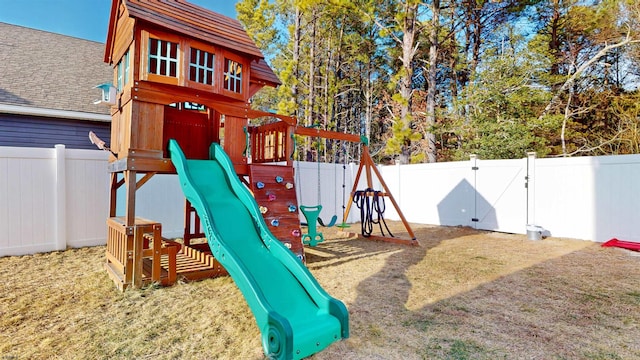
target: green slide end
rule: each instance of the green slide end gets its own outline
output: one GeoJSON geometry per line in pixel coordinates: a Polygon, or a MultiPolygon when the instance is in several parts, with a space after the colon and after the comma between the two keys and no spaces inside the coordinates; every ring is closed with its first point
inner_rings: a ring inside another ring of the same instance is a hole
{"type": "Polygon", "coordinates": [[[183,192],[195,208],[201,220],[213,256],[224,266],[243,294],[255,318],[262,335],[262,343],[265,354],[270,358],[281,359],[300,359],[321,351],[332,343],[349,336],[348,311],[342,302],[328,295],[300,260],[276,238],[270,232],[252,195],[237,177],[229,158],[218,144],[212,144],[210,150],[210,160],[187,160],[177,142],[172,139],[169,143],[170,157],[177,171],[183,192]]]}

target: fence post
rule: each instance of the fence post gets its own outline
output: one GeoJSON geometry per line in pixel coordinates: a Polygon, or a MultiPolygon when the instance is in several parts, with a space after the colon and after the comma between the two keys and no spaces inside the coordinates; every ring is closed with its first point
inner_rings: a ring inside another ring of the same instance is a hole
{"type": "Polygon", "coordinates": [[[478,196],[477,181],[477,170],[479,170],[478,163],[478,156],[475,154],[470,154],[469,159],[473,176],[473,212],[472,217],[470,220],[470,227],[476,228],[479,221],[477,214],[477,200],[478,196]]]}
{"type": "Polygon", "coordinates": [[[56,183],[55,190],[55,205],[54,224],[55,228],[54,232],[55,246],[55,250],[66,250],[67,243],[66,236],[66,169],[65,165],[66,161],[65,146],[66,145],[58,144],[55,147],[55,159],[56,163],[55,170],[55,179],[56,183]]]}
{"type": "Polygon", "coordinates": [[[527,152],[527,165],[525,181],[525,186],[527,190],[527,208],[526,212],[527,216],[527,225],[536,225],[535,210],[535,161],[537,156],[536,152],[527,152]]]}
{"type": "Polygon", "coordinates": [[[397,201],[399,208],[402,208],[402,197],[403,199],[401,188],[401,167],[400,162],[396,162],[395,167],[396,165],[397,179],[397,191],[396,189],[397,195],[397,201]]]}

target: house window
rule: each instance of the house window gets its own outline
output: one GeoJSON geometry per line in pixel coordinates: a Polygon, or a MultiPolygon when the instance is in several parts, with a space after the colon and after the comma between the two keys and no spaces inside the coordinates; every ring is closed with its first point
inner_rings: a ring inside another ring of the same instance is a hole
{"type": "Polygon", "coordinates": [[[215,55],[209,52],[195,48],[191,48],[191,54],[189,68],[189,80],[208,85],[213,85],[213,79],[215,59],[215,55]]]}
{"type": "Polygon", "coordinates": [[[120,61],[117,66],[117,91],[122,91],[124,87],[128,82],[129,78],[130,65],[129,58],[129,50],[124,55],[120,61]]]}
{"type": "Polygon", "coordinates": [[[224,89],[238,94],[242,93],[242,64],[230,59],[225,59],[224,66],[224,89]]]}
{"type": "Polygon", "coordinates": [[[149,65],[148,72],[151,74],[173,77],[178,77],[178,59],[179,47],[178,43],[171,42],[153,38],[149,38],[149,65]]]}

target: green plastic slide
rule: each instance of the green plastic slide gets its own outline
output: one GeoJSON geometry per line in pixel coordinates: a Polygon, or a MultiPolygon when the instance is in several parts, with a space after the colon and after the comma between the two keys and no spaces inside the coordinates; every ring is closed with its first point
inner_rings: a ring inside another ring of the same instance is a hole
{"type": "Polygon", "coordinates": [[[221,147],[215,143],[210,147],[210,160],[187,160],[177,142],[172,139],[169,143],[170,157],[177,171],[183,192],[195,208],[202,222],[208,242],[214,257],[224,266],[243,294],[254,316],[261,332],[264,352],[269,358],[284,359],[300,359],[321,351],[332,343],[349,336],[348,311],[342,302],[328,295],[300,260],[276,238],[270,232],[252,195],[236,176],[232,163],[221,147]]]}

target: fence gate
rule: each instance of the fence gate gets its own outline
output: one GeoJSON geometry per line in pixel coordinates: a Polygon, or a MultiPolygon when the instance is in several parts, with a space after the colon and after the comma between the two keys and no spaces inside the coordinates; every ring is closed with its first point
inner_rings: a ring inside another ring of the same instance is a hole
{"type": "Polygon", "coordinates": [[[527,166],[527,159],[499,160],[480,160],[472,155],[471,160],[472,181],[475,194],[472,222],[477,229],[526,234],[527,212],[527,190],[526,186],[527,166]]]}

